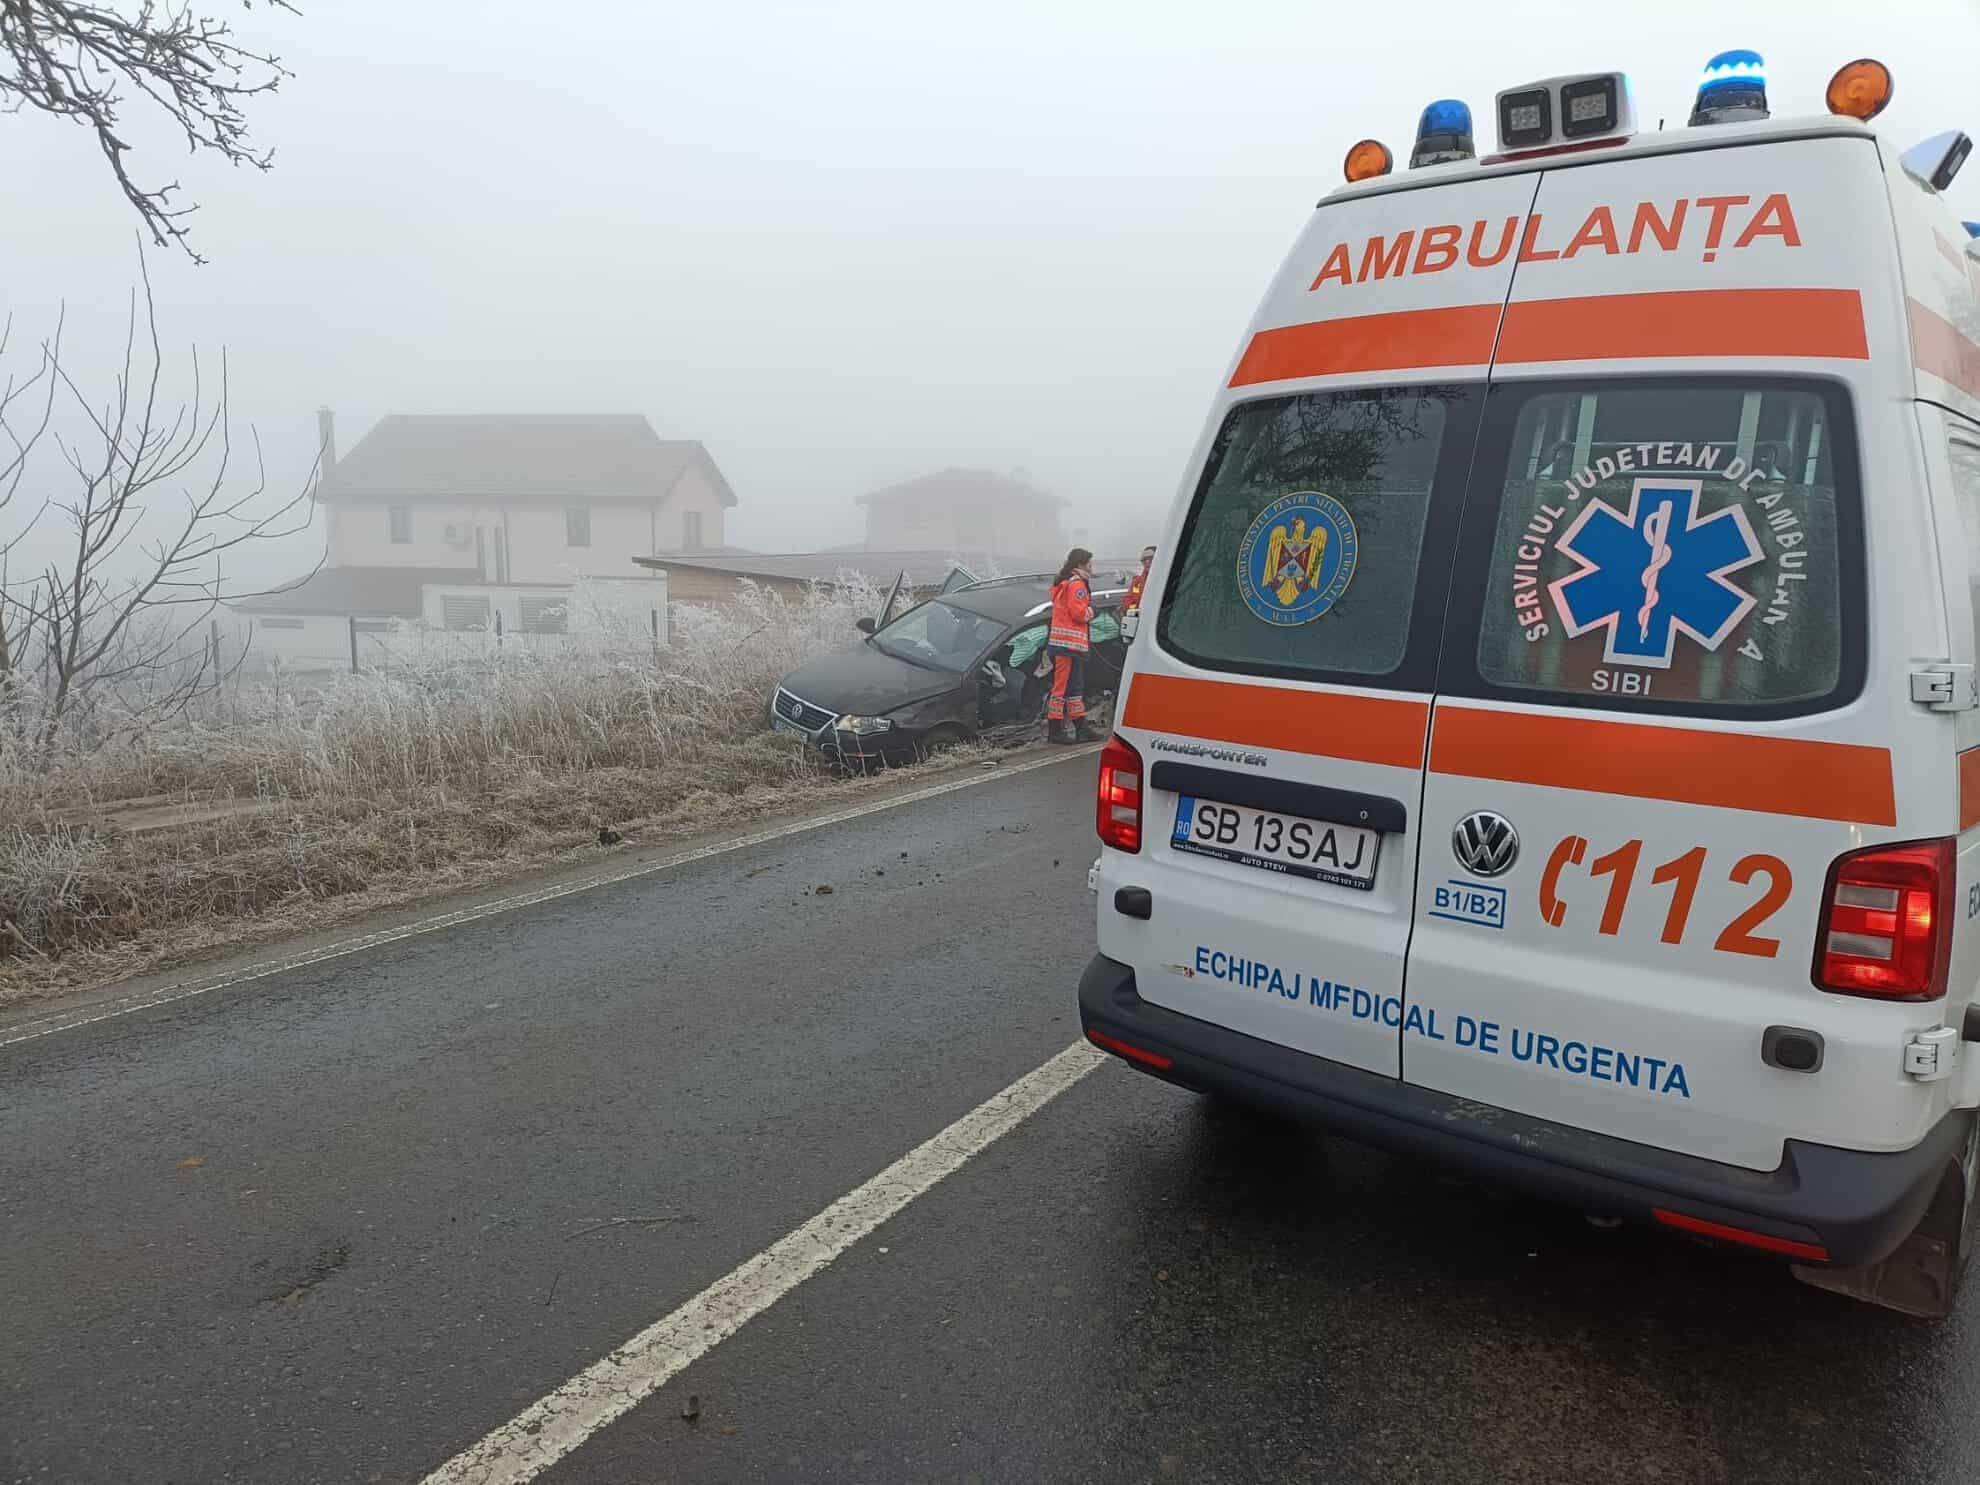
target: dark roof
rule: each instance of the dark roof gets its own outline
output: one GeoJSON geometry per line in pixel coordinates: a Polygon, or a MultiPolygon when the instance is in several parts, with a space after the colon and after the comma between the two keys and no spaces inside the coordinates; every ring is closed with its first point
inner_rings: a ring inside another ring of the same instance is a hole
{"type": "Polygon", "coordinates": [[[1049,606],[1051,582],[1049,576],[1033,579],[1024,579],[956,590],[940,595],[944,601],[1008,623],[1017,621],[1033,610],[1049,606]]]}
{"type": "Polygon", "coordinates": [[[319,480],[320,498],[417,499],[459,497],[482,499],[664,499],[689,467],[701,466],[727,507],[738,504],[733,492],[699,440],[660,440],[644,415],[391,415],[382,419],[319,480]]]}
{"type": "Polygon", "coordinates": [[[482,581],[480,571],[471,568],[341,567],[322,569],[294,584],[234,602],[229,606],[244,613],[419,617],[422,610],[421,589],[424,584],[475,585],[482,581]]]}
{"type": "MultiPolygon", "coordinates": [[[[940,595],[944,601],[981,613],[1008,623],[1022,618],[1036,610],[1042,613],[1049,610],[1051,579],[1047,576],[985,583],[940,595]]],[[[1115,601],[1125,590],[1096,577],[1092,592],[1103,608],[1117,606],[1115,601]]]]}
{"type": "Polygon", "coordinates": [[[939,586],[959,563],[974,574],[1037,572],[1041,568],[1037,559],[1001,554],[959,553],[943,550],[908,551],[842,551],[734,556],[674,555],[635,556],[632,561],[648,567],[690,569],[744,578],[817,583],[829,586],[838,582],[844,573],[859,574],[881,584],[890,584],[898,573],[906,570],[910,587],[921,588],[939,586]]]}
{"type": "Polygon", "coordinates": [[[930,504],[977,504],[982,503],[1042,505],[1058,509],[1071,502],[1041,489],[1020,476],[1001,474],[989,470],[952,467],[858,496],[854,503],[866,505],[911,501],[930,504]]]}

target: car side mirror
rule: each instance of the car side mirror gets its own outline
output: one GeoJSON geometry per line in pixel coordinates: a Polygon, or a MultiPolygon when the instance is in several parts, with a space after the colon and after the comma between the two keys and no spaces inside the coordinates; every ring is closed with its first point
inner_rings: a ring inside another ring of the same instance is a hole
{"type": "Polygon", "coordinates": [[[872,635],[876,629],[876,620],[870,616],[862,616],[856,620],[856,629],[868,635],[872,635]]]}

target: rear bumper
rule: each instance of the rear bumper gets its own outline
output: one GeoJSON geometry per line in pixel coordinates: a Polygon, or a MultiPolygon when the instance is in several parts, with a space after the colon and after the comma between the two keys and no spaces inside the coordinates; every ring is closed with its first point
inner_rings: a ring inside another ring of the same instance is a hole
{"type": "Polygon", "coordinates": [[[1966,1114],[1950,1114],[1913,1149],[1888,1153],[1850,1151],[1788,1139],[1778,1168],[1764,1172],[1708,1161],[1487,1106],[1289,1049],[1149,1004],[1138,996],[1132,968],[1096,955],[1078,987],[1082,1030],[1167,1059],[1166,1068],[1123,1056],[1130,1065],[1177,1085],[1261,1106],[1399,1153],[1429,1158],[1491,1181],[1604,1215],[1651,1222],[1655,1209],[1826,1250],[1834,1266],[1858,1266],[1885,1259],[1916,1228],[1948,1166],[1958,1158],[1966,1114]]]}

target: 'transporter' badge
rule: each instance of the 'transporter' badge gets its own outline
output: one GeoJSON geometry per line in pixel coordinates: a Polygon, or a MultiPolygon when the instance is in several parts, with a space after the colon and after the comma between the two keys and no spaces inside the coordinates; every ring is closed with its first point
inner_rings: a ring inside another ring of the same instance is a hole
{"type": "Polygon", "coordinates": [[[1351,583],[1357,558],[1357,534],[1350,514],[1338,500],[1318,491],[1304,491],[1278,498],[1262,510],[1245,534],[1238,553],[1238,586],[1245,605],[1259,618],[1274,625],[1297,626],[1316,620],[1332,608],[1351,583]]]}

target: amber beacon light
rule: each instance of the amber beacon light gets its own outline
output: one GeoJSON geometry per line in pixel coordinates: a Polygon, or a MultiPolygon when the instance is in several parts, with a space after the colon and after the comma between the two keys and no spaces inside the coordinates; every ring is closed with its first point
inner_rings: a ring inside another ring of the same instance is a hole
{"type": "Polygon", "coordinates": [[[1345,157],[1344,172],[1346,180],[1351,183],[1372,179],[1390,173],[1393,166],[1393,158],[1389,149],[1379,141],[1365,138],[1352,146],[1345,157]]]}
{"type": "Polygon", "coordinates": [[[1866,58],[1850,62],[1839,69],[1832,78],[1826,92],[1827,107],[1831,113],[1866,121],[1880,114],[1891,100],[1894,86],[1890,70],[1879,61],[1866,58]]]}

